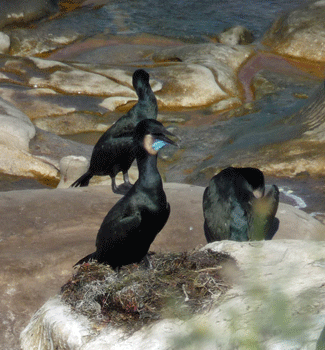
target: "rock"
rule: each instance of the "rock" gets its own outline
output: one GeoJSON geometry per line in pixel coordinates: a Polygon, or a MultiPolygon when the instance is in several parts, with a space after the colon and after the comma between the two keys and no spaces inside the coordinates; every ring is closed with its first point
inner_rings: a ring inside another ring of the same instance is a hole
{"type": "Polygon", "coordinates": [[[325,5],[324,1],[315,0],[294,10],[284,14],[279,18],[265,34],[262,41],[264,45],[271,47],[272,51],[282,55],[287,55],[312,61],[325,62],[325,5]]]}
{"type": "Polygon", "coordinates": [[[26,115],[8,102],[0,98],[0,116],[1,124],[0,128],[1,168],[2,173],[24,177],[35,178],[44,183],[53,185],[58,183],[59,177],[59,160],[65,156],[73,154],[77,156],[81,155],[90,157],[92,147],[79,144],[63,139],[52,134],[48,134],[38,129],[37,134],[34,126],[26,115]]]}
{"type": "MultiPolygon", "coordinates": [[[[168,318],[157,322],[150,327],[144,327],[132,334],[127,334],[121,330],[108,326],[100,329],[94,334],[91,322],[83,316],[78,315],[57,297],[47,302],[33,317],[28,325],[21,334],[21,345],[23,350],[31,350],[40,348],[47,350],[55,346],[59,349],[124,349],[141,349],[146,348],[160,350],[174,348],[181,343],[188,344],[187,349],[245,349],[255,347],[261,347],[268,350],[277,349],[315,349],[316,341],[325,321],[325,289],[324,285],[325,271],[324,257],[325,249],[325,242],[290,240],[279,240],[254,243],[225,241],[210,244],[203,248],[229,254],[236,259],[242,275],[234,275],[234,285],[212,306],[210,311],[202,315],[193,315],[186,321],[168,318]]],[[[228,274],[234,274],[229,269],[228,274]]]]}
{"type": "Polygon", "coordinates": [[[217,83],[214,76],[210,70],[202,65],[192,64],[178,64],[171,67],[163,67],[155,69],[155,77],[164,81],[164,83],[161,91],[156,92],[158,104],[165,108],[196,107],[213,103],[215,101],[224,98],[226,94],[217,83]]]}
{"type": "Polygon", "coordinates": [[[303,172],[307,172],[314,177],[323,176],[325,167],[324,145],[325,117],[324,111],[325,105],[325,86],[323,82],[304,103],[301,108],[276,120],[276,114],[267,122],[267,113],[261,115],[264,124],[257,125],[247,120],[247,125],[236,131],[220,146],[216,147],[216,151],[210,157],[206,157],[183,182],[192,183],[197,183],[203,179],[208,180],[219,171],[228,166],[241,167],[246,166],[259,168],[266,176],[287,177],[292,178],[303,172]]]}
{"type": "MultiPolygon", "coordinates": [[[[0,76],[5,83],[0,88],[1,96],[10,102],[26,114],[39,128],[62,135],[91,131],[102,131],[103,117],[107,110],[124,112],[132,107],[138,98],[132,86],[132,69],[111,68],[104,65],[84,64],[70,64],[38,58],[1,57],[0,76]]],[[[172,60],[176,57],[180,62],[169,64],[155,64],[148,70],[151,76],[150,83],[157,97],[160,110],[165,109],[178,109],[192,107],[196,108],[226,101],[227,105],[219,108],[233,108],[241,103],[241,90],[237,78],[237,71],[242,63],[252,52],[250,48],[239,46],[234,48],[220,44],[181,45],[167,49],[157,49],[152,58],[158,61],[172,60]]]]}
{"type": "MultiPolygon", "coordinates": [[[[75,107],[65,106],[63,102],[60,106],[60,95],[51,89],[45,88],[24,89],[22,88],[18,90],[11,87],[6,86],[4,87],[0,87],[0,93],[2,98],[11,103],[27,115],[34,124],[42,124],[40,127],[48,125],[42,120],[44,119],[52,117],[54,124],[56,119],[52,116],[58,116],[57,119],[62,115],[66,117],[77,111],[75,107]]],[[[61,126],[62,129],[65,126],[61,126]]]]}
{"type": "MultiPolygon", "coordinates": [[[[91,113],[73,112],[68,114],[64,115],[55,116],[33,119],[34,125],[43,130],[48,131],[57,135],[74,135],[79,133],[88,132],[99,132],[103,133],[113,124],[105,124],[101,123],[101,118],[91,113]]],[[[50,104],[48,104],[46,108],[50,108],[50,104]]]]}
{"type": "Polygon", "coordinates": [[[5,54],[9,52],[10,44],[10,37],[6,34],[2,32],[0,32],[0,52],[1,54],[5,54]]]}
{"type": "Polygon", "coordinates": [[[214,104],[209,107],[209,110],[213,112],[219,112],[225,110],[237,108],[241,106],[242,104],[242,102],[240,98],[236,97],[231,97],[231,98],[223,100],[214,104]]]}
{"type": "Polygon", "coordinates": [[[324,327],[319,338],[317,342],[316,349],[317,350],[324,350],[325,348],[325,327],[324,327]]]}
{"type": "MultiPolygon", "coordinates": [[[[0,310],[4,327],[0,328],[1,350],[13,349],[18,350],[18,334],[27,324],[31,316],[52,296],[56,295],[61,287],[71,275],[73,264],[94,249],[97,232],[105,215],[121,196],[112,193],[110,186],[91,186],[85,188],[0,192],[0,231],[1,249],[0,262],[2,266],[2,273],[0,277],[0,291],[1,295],[0,310]]],[[[151,247],[153,251],[187,251],[206,244],[203,229],[202,199],[204,188],[195,186],[165,183],[164,187],[171,206],[171,214],[168,222],[151,247]]],[[[280,203],[277,216],[280,221],[280,227],[274,239],[293,238],[306,241],[320,238],[325,241],[324,226],[309,215],[291,206],[280,203]]],[[[317,242],[320,248],[323,242],[317,242]]]]}
{"type": "Polygon", "coordinates": [[[26,151],[0,145],[0,154],[1,170],[3,173],[17,176],[21,176],[29,178],[35,178],[42,182],[46,184],[57,183],[59,176],[58,168],[52,163],[50,163],[48,159],[40,157],[35,157],[26,151]]]}
{"type": "Polygon", "coordinates": [[[254,41],[254,37],[253,33],[246,28],[242,26],[238,25],[225,30],[217,36],[219,42],[223,44],[231,46],[240,45],[245,45],[250,44],[254,41]]]}
{"type": "Polygon", "coordinates": [[[2,5],[0,17],[0,28],[10,24],[17,23],[26,23],[43,17],[58,11],[58,0],[31,0],[27,2],[23,2],[19,0],[13,0],[8,2],[4,2],[2,5]]]}
{"type": "Polygon", "coordinates": [[[19,149],[27,151],[28,149],[30,139],[34,137],[35,133],[35,129],[33,125],[27,116],[19,110],[1,98],[0,99],[0,136],[1,144],[5,145],[9,148],[19,149]]]}
{"type": "MultiPolygon", "coordinates": [[[[221,44],[197,44],[195,45],[188,45],[160,50],[152,56],[153,60],[157,62],[182,62],[188,64],[196,64],[207,68],[213,73],[217,85],[224,90],[225,93],[229,93],[233,96],[240,96],[241,94],[238,84],[236,74],[241,65],[253,52],[252,48],[245,46],[240,46],[232,47],[221,44]]],[[[221,99],[225,97],[225,94],[217,98],[221,99]]],[[[170,66],[171,71],[173,66],[170,66]]]]}
{"type": "Polygon", "coordinates": [[[56,166],[39,157],[35,157],[29,153],[29,147],[30,141],[36,134],[35,128],[27,116],[22,112],[1,98],[0,99],[0,119],[1,123],[0,130],[0,147],[1,169],[2,173],[21,176],[37,178],[42,181],[49,182],[58,178],[58,171],[56,166]]]}
{"type": "Polygon", "coordinates": [[[63,157],[60,161],[60,181],[57,188],[69,188],[72,183],[81,176],[88,170],[89,165],[89,161],[84,157],[69,156],[63,157]]]}
{"type": "Polygon", "coordinates": [[[97,74],[78,69],[74,69],[73,67],[66,66],[65,69],[57,70],[46,78],[33,77],[29,80],[29,84],[38,87],[60,89],[60,90],[70,94],[104,95],[108,95],[113,94],[113,95],[120,94],[123,96],[128,95],[134,96],[135,94],[134,90],[117,83],[114,81],[102,75],[97,74]]]}

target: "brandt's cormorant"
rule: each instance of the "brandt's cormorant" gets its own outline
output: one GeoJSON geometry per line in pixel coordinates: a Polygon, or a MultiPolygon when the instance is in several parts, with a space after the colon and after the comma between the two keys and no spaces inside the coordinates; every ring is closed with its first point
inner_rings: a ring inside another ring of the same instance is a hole
{"type": "Polygon", "coordinates": [[[120,199],[112,208],[104,219],[99,230],[96,241],[96,251],[80,260],[76,265],[95,259],[100,263],[105,263],[110,265],[115,269],[127,264],[140,262],[144,257],[148,266],[148,261],[146,255],[152,242],[165,224],[170,214],[170,207],[163,189],[162,180],[157,168],[157,158],[158,150],[167,144],[176,144],[165,135],[173,135],[167,131],[160,122],[152,119],[147,119],[142,121],[136,126],[134,134],[134,145],[139,173],[139,178],[125,196],[120,199]]]}
{"type": "Polygon", "coordinates": [[[271,239],[277,229],[278,219],[275,218],[279,200],[279,191],[277,186],[273,185],[264,196],[265,188],[264,175],[259,169],[253,168],[236,168],[230,167],[223,170],[211,179],[209,185],[205,190],[203,197],[204,227],[205,235],[208,242],[220,240],[232,240],[241,241],[271,239]]]}
{"type": "Polygon", "coordinates": [[[100,138],[94,147],[92,154],[88,171],[73,183],[70,187],[79,187],[88,186],[90,178],[95,175],[110,175],[112,182],[112,190],[116,193],[125,194],[132,186],[129,181],[128,172],[135,158],[133,146],[133,135],[134,129],[139,122],[144,119],[156,119],[158,111],[157,101],[149,83],[149,74],[141,69],[137,69],[133,75],[133,85],[138,97],[138,101],[136,105],[112,125],[100,138]],[[115,177],[121,170],[123,174],[124,183],[120,186],[116,186],[115,177]]]}

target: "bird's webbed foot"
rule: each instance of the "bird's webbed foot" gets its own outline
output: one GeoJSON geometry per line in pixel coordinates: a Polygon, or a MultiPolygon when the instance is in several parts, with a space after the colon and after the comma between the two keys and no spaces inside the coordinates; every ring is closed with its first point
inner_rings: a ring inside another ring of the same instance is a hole
{"type": "Polygon", "coordinates": [[[130,189],[133,185],[128,181],[118,186],[116,184],[115,178],[112,178],[112,190],[114,193],[119,194],[125,195],[130,189]]]}
{"type": "Polygon", "coordinates": [[[131,189],[132,185],[133,184],[126,184],[124,183],[118,186],[112,187],[113,192],[117,194],[121,194],[124,195],[131,189]]]}

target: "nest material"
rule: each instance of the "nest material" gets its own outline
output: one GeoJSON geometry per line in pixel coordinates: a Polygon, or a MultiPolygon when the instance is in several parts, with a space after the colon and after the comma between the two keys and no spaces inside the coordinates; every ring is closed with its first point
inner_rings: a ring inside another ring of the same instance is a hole
{"type": "Polygon", "coordinates": [[[124,326],[133,331],[138,329],[143,325],[165,317],[171,317],[184,318],[207,309],[221,297],[231,286],[230,278],[224,273],[230,266],[238,271],[234,259],[225,254],[205,250],[188,253],[155,254],[151,255],[152,269],[146,269],[141,265],[132,264],[122,267],[118,273],[114,272],[109,266],[93,262],[82,265],[68,282],[61,289],[62,299],[70,305],[74,310],[87,316],[96,322],[107,323],[118,326],[124,326]]]}

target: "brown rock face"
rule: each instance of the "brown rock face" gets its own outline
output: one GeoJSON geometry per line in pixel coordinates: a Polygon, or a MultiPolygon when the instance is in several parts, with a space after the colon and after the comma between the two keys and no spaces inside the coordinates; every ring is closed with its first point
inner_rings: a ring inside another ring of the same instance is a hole
{"type": "Polygon", "coordinates": [[[305,6],[300,7],[291,12],[285,14],[279,18],[265,35],[263,39],[263,44],[270,46],[272,50],[280,54],[303,58],[308,60],[321,62],[325,63],[325,3],[321,1],[315,1],[305,6]]]}

